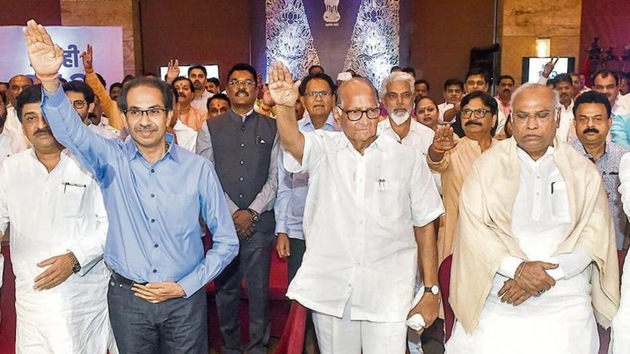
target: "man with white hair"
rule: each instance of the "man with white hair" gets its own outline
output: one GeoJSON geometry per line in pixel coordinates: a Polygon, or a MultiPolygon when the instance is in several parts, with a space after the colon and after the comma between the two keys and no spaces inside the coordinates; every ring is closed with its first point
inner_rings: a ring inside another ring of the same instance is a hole
{"type": "Polygon", "coordinates": [[[446,349],[449,354],[540,353],[571,354],[596,354],[600,348],[596,320],[604,326],[608,326],[619,305],[619,278],[614,229],[601,176],[593,164],[574,149],[556,137],[559,104],[557,96],[550,88],[539,84],[525,84],[513,94],[513,139],[504,140],[475,161],[462,188],[459,219],[454,249],[450,288],[450,302],[458,321],[446,349]]]}
{"type": "MultiPolygon", "coordinates": [[[[378,129],[381,135],[388,136],[395,140],[401,144],[411,146],[417,149],[425,156],[435,134],[433,130],[418,122],[414,119],[410,119],[414,103],[414,79],[409,73],[401,72],[392,72],[383,82],[381,88],[380,97],[383,104],[388,113],[388,118],[378,123],[378,129]]],[[[415,354],[422,353],[421,339],[419,334],[415,331],[409,329],[408,340],[408,344],[411,354],[415,354]]],[[[422,282],[418,282],[417,289],[423,288],[422,282]]]]}
{"type": "Polygon", "coordinates": [[[414,103],[414,79],[410,74],[403,72],[392,72],[382,83],[380,95],[381,101],[388,113],[387,119],[385,119],[379,123],[378,128],[380,133],[389,136],[402,144],[416,147],[424,154],[426,154],[435,134],[433,130],[419,123],[414,119],[410,119],[414,103]]]}

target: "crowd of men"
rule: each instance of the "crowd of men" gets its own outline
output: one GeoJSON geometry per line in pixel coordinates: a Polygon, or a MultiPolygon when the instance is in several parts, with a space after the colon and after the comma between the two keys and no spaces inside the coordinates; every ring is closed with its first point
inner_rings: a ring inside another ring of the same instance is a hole
{"type": "Polygon", "coordinates": [[[23,31],[34,76],[14,75],[0,94],[0,228],[9,238],[16,285],[16,353],[208,353],[208,325],[218,326],[224,341],[221,353],[267,353],[270,338],[269,283],[272,253],[288,260],[288,298],[308,308],[305,351],[311,353],[422,353],[421,334],[444,312],[452,311],[456,321],[445,345],[447,353],[595,353],[609,345],[604,328],[612,327],[612,353],[630,353],[630,271],[622,272],[627,251],[630,198],[630,96],[623,95],[622,76],[614,71],[598,70],[589,89],[580,75],[566,72],[551,78],[554,62],[547,64],[538,83],[518,85],[510,74],[496,78],[496,97],[489,94],[493,80],[483,69],[471,69],[463,79],[447,78],[440,105],[429,97],[431,86],[411,69],[395,67],[379,87],[353,72],[342,73],[336,82],[319,65],[298,81],[282,63],[272,65],[267,85],[251,64],[238,63],[229,70],[226,90],[198,64],[181,76],[178,60],[170,60],[166,77],[140,76],[109,85],[97,74],[91,45],[82,54],[86,80],[65,82],[58,74],[64,55],[44,27],[31,20],[23,31]],[[247,283],[249,341],[243,345],[239,318],[242,281],[247,283]],[[218,323],[208,323],[205,285],[214,279],[218,323]],[[211,238],[211,248],[204,248],[203,236],[211,238]],[[443,280],[437,270],[450,265],[443,280]]]}

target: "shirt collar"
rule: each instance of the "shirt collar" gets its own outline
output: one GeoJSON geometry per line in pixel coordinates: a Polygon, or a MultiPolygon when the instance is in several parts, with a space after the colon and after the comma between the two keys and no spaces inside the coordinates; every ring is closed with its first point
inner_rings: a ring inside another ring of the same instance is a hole
{"type": "MultiPolygon", "coordinates": [[[[176,162],[179,162],[179,157],[176,149],[173,148],[174,144],[174,136],[170,133],[166,133],[165,138],[166,142],[169,146],[164,156],[160,160],[161,162],[165,157],[169,157],[176,162]]],[[[135,141],[131,138],[126,143],[126,150],[127,156],[130,161],[136,157],[140,157],[144,159],[138,149],[135,141]]]]}
{"type": "MultiPolygon", "coordinates": [[[[329,131],[332,131],[337,130],[337,126],[336,121],[335,121],[332,113],[333,112],[329,113],[328,117],[321,129],[329,131]]],[[[298,121],[298,125],[301,127],[312,126],[314,131],[315,129],[313,125],[312,120],[309,114],[305,114],[304,118],[298,121]]]]}
{"type": "Polygon", "coordinates": [[[241,118],[241,121],[243,121],[254,112],[254,107],[252,107],[245,115],[241,115],[237,113],[232,109],[231,110],[234,115],[241,118]]]}

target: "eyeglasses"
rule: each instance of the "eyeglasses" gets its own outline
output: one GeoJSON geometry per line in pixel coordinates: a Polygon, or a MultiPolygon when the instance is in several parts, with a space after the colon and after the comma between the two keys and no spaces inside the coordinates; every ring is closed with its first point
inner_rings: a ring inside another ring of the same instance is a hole
{"type": "Polygon", "coordinates": [[[305,97],[314,98],[319,97],[323,98],[327,98],[332,96],[332,92],[328,91],[312,91],[310,92],[305,92],[304,95],[305,97]]]}
{"type": "Polygon", "coordinates": [[[366,115],[368,119],[376,119],[380,117],[380,108],[378,107],[369,108],[365,110],[360,110],[356,109],[350,110],[343,110],[343,108],[339,107],[347,116],[350,121],[356,121],[360,120],[363,116],[364,114],[366,115]]]}
{"type": "Polygon", "coordinates": [[[546,110],[542,110],[544,111],[532,112],[534,113],[521,112],[517,112],[513,114],[515,121],[520,123],[525,122],[531,117],[536,119],[537,120],[542,122],[547,120],[551,117],[553,116],[552,111],[546,110]]]}
{"type": "Polygon", "coordinates": [[[425,114],[425,112],[428,113],[432,113],[436,111],[436,108],[431,106],[427,106],[429,107],[421,107],[417,108],[416,113],[419,114],[425,114]]]}
{"type": "Polygon", "coordinates": [[[252,80],[239,80],[233,79],[235,80],[230,80],[228,83],[228,85],[233,86],[252,86],[256,84],[256,82],[252,80]]]}
{"type": "Polygon", "coordinates": [[[76,100],[72,101],[72,104],[75,109],[81,109],[85,106],[87,102],[84,100],[76,100]]]}
{"type": "Polygon", "coordinates": [[[157,117],[161,115],[162,113],[168,111],[164,108],[160,107],[152,107],[147,109],[143,110],[142,109],[134,108],[129,109],[124,112],[128,117],[135,118],[139,118],[145,113],[150,117],[157,117]]]}
{"type": "Polygon", "coordinates": [[[474,112],[474,117],[478,119],[484,118],[487,114],[491,112],[490,110],[482,109],[476,109],[474,110],[465,108],[467,109],[461,109],[461,116],[464,118],[471,118],[474,112]]]}

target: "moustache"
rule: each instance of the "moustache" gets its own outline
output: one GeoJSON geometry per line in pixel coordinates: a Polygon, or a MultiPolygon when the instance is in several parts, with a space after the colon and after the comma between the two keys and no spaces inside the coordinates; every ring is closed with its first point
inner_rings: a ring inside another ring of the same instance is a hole
{"type": "Polygon", "coordinates": [[[504,93],[508,93],[511,91],[508,89],[504,89],[503,91],[504,93]]]}
{"type": "Polygon", "coordinates": [[[40,134],[48,134],[52,135],[52,131],[48,128],[38,128],[34,133],[35,137],[36,136],[40,134]]]}
{"type": "Polygon", "coordinates": [[[244,95],[249,96],[249,94],[247,90],[241,89],[236,92],[237,95],[243,93],[241,94],[246,94],[244,95]]]}
{"type": "Polygon", "coordinates": [[[588,128],[584,130],[583,133],[584,134],[590,133],[594,133],[598,134],[600,133],[598,129],[594,128],[588,128]]]}
{"type": "Polygon", "coordinates": [[[142,125],[138,125],[134,130],[137,132],[149,132],[156,131],[158,130],[157,126],[153,125],[145,125],[147,126],[142,125]]]}
{"type": "Polygon", "coordinates": [[[469,126],[474,125],[481,126],[482,124],[476,121],[467,121],[469,122],[465,123],[465,126],[469,126]]]}

